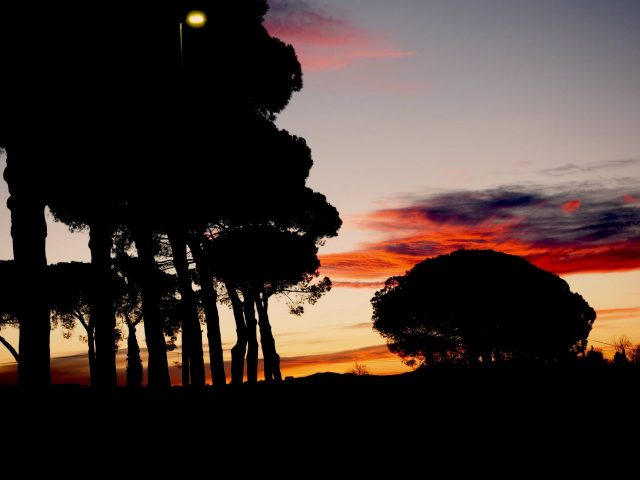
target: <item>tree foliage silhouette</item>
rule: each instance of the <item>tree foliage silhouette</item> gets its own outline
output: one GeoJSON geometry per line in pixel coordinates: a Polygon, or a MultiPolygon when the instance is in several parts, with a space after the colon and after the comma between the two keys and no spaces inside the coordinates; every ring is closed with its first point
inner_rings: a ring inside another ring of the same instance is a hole
{"type": "MultiPolygon", "coordinates": [[[[85,332],[88,346],[88,354],[90,381],[92,386],[96,386],[96,356],[95,325],[94,316],[90,306],[90,289],[93,273],[91,264],[76,262],[62,263],[49,266],[47,276],[49,288],[49,303],[51,310],[52,321],[60,324],[69,331],[75,328],[76,323],[80,323],[85,332]]],[[[111,347],[115,351],[115,340],[111,347]]]]}
{"type": "MultiPolygon", "coordinates": [[[[221,234],[212,242],[208,251],[215,275],[223,279],[230,285],[242,292],[245,320],[252,320],[251,313],[257,311],[263,353],[265,378],[268,382],[282,380],[277,352],[268,314],[269,298],[280,293],[288,293],[302,295],[315,293],[313,301],[330,288],[330,283],[327,279],[317,284],[311,283],[318,275],[319,262],[317,256],[317,247],[313,239],[290,232],[277,230],[272,227],[262,227],[237,230],[221,234]]],[[[257,355],[255,343],[248,348],[253,349],[252,356],[247,358],[248,379],[255,382],[257,355]]],[[[257,326],[246,321],[247,342],[255,342],[254,333],[257,326]]]]}
{"type": "Polygon", "coordinates": [[[425,260],[404,275],[388,278],[383,289],[377,292],[372,300],[374,329],[387,338],[390,350],[399,354],[410,363],[428,364],[450,360],[460,360],[474,364],[481,356],[483,362],[502,361],[562,361],[584,351],[589,333],[596,316],[595,312],[579,294],[571,292],[567,283],[556,275],[538,268],[522,258],[489,250],[459,250],[452,253],[425,260]]]}
{"type": "MultiPolygon", "coordinates": [[[[154,137],[161,138],[167,116],[172,117],[170,102],[158,102],[161,92],[170,92],[174,83],[168,67],[177,64],[177,54],[175,6],[168,2],[159,3],[146,0],[132,3],[116,0],[108,2],[91,2],[79,8],[74,1],[49,2],[35,7],[29,2],[9,0],[0,4],[0,56],[6,73],[3,82],[3,114],[0,118],[0,144],[8,151],[5,178],[9,184],[14,256],[19,271],[16,281],[32,295],[19,301],[20,349],[23,353],[18,375],[20,385],[46,386],[50,381],[49,346],[49,314],[46,303],[45,278],[46,269],[44,208],[50,195],[67,186],[56,181],[67,176],[59,173],[73,171],[73,166],[92,164],[97,171],[105,171],[105,166],[140,161],[154,137]]],[[[105,343],[105,362],[98,362],[103,368],[106,387],[115,381],[111,348],[113,333],[111,317],[99,322],[99,344],[105,343]]],[[[101,248],[101,267],[105,267],[106,233],[92,231],[101,248]]],[[[70,188],[86,192],[85,185],[98,186],[93,175],[70,188]]],[[[98,295],[102,308],[96,308],[98,314],[105,313],[107,295],[98,295]]]]}
{"type": "MultiPolygon", "coordinates": [[[[0,123],[0,145],[6,148],[14,249],[20,292],[30,291],[30,298],[17,297],[16,315],[20,323],[21,360],[19,378],[22,384],[45,385],[49,383],[49,315],[46,291],[45,208],[48,204],[56,218],[74,229],[89,229],[91,257],[90,312],[96,335],[96,384],[109,388],[116,384],[114,350],[118,293],[112,290],[114,234],[123,231],[131,235],[139,260],[136,298],[144,324],[149,360],[149,386],[168,387],[169,380],[162,285],[158,255],[170,256],[179,284],[184,356],[184,384],[204,385],[201,331],[188,254],[195,260],[206,322],[214,384],[226,383],[213,274],[202,253],[206,232],[220,226],[238,228],[274,222],[286,229],[305,215],[289,206],[303,194],[312,160],[305,141],[275,127],[274,120],[302,85],[302,70],[292,47],[269,35],[262,22],[269,6],[265,0],[158,2],[152,0],[93,2],[80,8],[73,2],[57,2],[34,9],[26,2],[8,0],[0,5],[0,57],[8,73],[0,123]],[[199,29],[177,28],[188,10],[197,7],[222,20],[199,29]],[[170,255],[158,248],[163,239],[169,239],[170,255]],[[19,20],[29,18],[29,29],[19,20]]],[[[242,318],[252,315],[246,304],[242,318]]]]}
{"type": "MultiPolygon", "coordinates": [[[[268,314],[269,297],[276,294],[288,293],[313,303],[332,286],[328,278],[314,283],[319,265],[317,255],[318,247],[325,238],[335,236],[342,223],[337,210],[327,202],[324,196],[304,187],[304,180],[311,164],[309,152],[305,144],[300,143],[310,162],[296,174],[304,178],[296,184],[294,177],[248,212],[232,211],[228,220],[221,225],[205,246],[213,274],[224,280],[229,298],[233,308],[238,340],[232,351],[232,383],[242,382],[243,370],[241,363],[245,350],[247,357],[247,379],[251,382],[257,381],[258,346],[255,326],[259,326],[264,358],[265,377],[267,381],[281,381],[278,356],[268,314]],[[241,299],[236,289],[242,293],[241,299]],[[281,197],[283,191],[287,196],[281,197]]],[[[302,313],[302,307],[298,303],[292,311],[298,314],[302,313]]]]}

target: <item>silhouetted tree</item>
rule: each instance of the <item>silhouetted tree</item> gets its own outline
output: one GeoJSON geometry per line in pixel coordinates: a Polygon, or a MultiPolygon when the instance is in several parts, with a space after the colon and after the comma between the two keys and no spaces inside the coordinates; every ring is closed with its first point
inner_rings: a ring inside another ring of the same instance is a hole
{"type": "MultiPolygon", "coordinates": [[[[118,284],[118,292],[116,306],[117,315],[124,321],[128,331],[127,344],[127,387],[140,388],[143,378],[143,370],[139,344],[137,338],[137,327],[144,319],[144,313],[142,293],[142,285],[146,285],[148,281],[142,260],[138,257],[131,257],[128,253],[131,247],[131,239],[127,232],[120,231],[116,238],[115,245],[116,255],[113,263],[121,280],[118,284]]],[[[152,281],[158,295],[157,318],[161,325],[161,333],[166,351],[173,351],[176,347],[175,343],[180,326],[180,318],[178,314],[177,283],[175,276],[155,268],[152,281]]]]}
{"type": "Polygon", "coordinates": [[[584,350],[591,327],[596,317],[595,312],[580,295],[571,292],[567,283],[558,276],[534,266],[522,258],[488,250],[460,250],[450,254],[428,259],[418,264],[405,275],[390,278],[372,300],[374,328],[388,340],[390,349],[405,358],[417,360],[422,363],[430,363],[448,359],[461,359],[474,364],[480,356],[484,362],[517,360],[538,361],[561,361],[584,350]]]}
{"type": "Polygon", "coordinates": [[[265,217],[250,217],[220,232],[208,245],[209,259],[215,275],[225,280],[236,320],[239,341],[232,351],[232,372],[237,372],[236,380],[240,379],[241,367],[233,368],[233,361],[237,362],[241,351],[247,348],[247,378],[250,383],[257,380],[258,343],[254,332],[259,324],[264,360],[265,380],[270,381],[281,381],[278,356],[268,314],[269,297],[282,293],[299,297],[291,309],[292,313],[302,314],[301,301],[306,300],[313,304],[332,286],[328,277],[319,282],[314,282],[318,275],[319,262],[317,256],[318,246],[324,238],[336,235],[341,223],[337,211],[327,202],[325,197],[305,188],[287,204],[281,205],[269,215],[268,204],[262,206],[265,217]],[[242,291],[242,306],[245,319],[241,322],[239,297],[235,289],[242,291]],[[257,323],[255,318],[256,309],[258,314],[257,323]]]}
{"type": "Polygon", "coordinates": [[[277,353],[268,314],[268,302],[272,295],[294,289],[300,283],[311,280],[318,267],[317,248],[313,240],[290,232],[280,232],[271,228],[238,230],[222,234],[213,241],[209,250],[216,275],[239,287],[242,292],[245,322],[248,353],[247,358],[247,379],[254,382],[257,378],[257,347],[255,310],[257,310],[264,361],[265,381],[280,381],[279,355],[277,353]]]}
{"type": "Polygon", "coordinates": [[[52,264],[48,270],[49,297],[52,320],[61,324],[66,330],[74,330],[77,321],[81,324],[86,334],[86,339],[88,346],[88,354],[90,381],[92,386],[96,386],[96,360],[95,337],[95,324],[90,306],[90,288],[92,277],[92,268],[90,264],[78,262],[52,264]]]}
{"type": "MultiPolygon", "coordinates": [[[[181,291],[183,330],[183,380],[201,386],[204,382],[201,335],[188,265],[186,244],[193,238],[203,234],[208,224],[219,220],[220,206],[239,205],[232,196],[241,191],[243,208],[252,208],[253,202],[264,190],[256,191],[251,185],[271,179],[261,175],[262,156],[254,154],[265,148],[260,136],[268,124],[269,133],[275,129],[270,125],[275,114],[283,109],[293,92],[302,86],[300,66],[291,47],[270,36],[261,24],[267,9],[266,2],[257,0],[242,0],[233,2],[206,2],[199,6],[206,11],[209,7],[222,22],[210,22],[201,29],[184,29],[180,73],[175,92],[171,91],[165,101],[178,106],[175,117],[166,119],[173,132],[163,137],[163,145],[155,153],[145,153],[154,159],[153,169],[143,165],[131,172],[130,222],[137,243],[144,237],[160,232],[168,236],[181,291]],[[215,161],[220,188],[210,189],[210,163],[215,161]],[[199,93],[197,102],[177,93],[187,90],[199,93]],[[143,192],[135,187],[142,182],[146,187],[143,192]],[[250,153],[245,145],[256,145],[250,153]],[[230,152],[221,157],[220,151],[230,152]]],[[[200,282],[206,304],[205,313],[209,338],[214,384],[224,383],[220,336],[212,286],[203,267],[197,266],[205,280],[200,282]]],[[[139,254],[149,257],[149,253],[139,248],[139,254]]],[[[180,7],[187,10],[192,7],[185,4],[180,7]]],[[[198,248],[191,245],[192,254],[198,248]]],[[[193,257],[198,261],[197,251],[193,257]]]]}
{"type": "Polygon", "coordinates": [[[640,365],[640,345],[636,345],[631,347],[629,351],[629,360],[631,364],[636,365],[640,365]]]}
{"type": "MultiPolygon", "coordinates": [[[[5,326],[14,327],[18,326],[17,314],[18,308],[16,300],[17,296],[15,278],[16,277],[15,264],[13,261],[0,261],[0,284],[2,284],[2,289],[0,292],[0,332],[5,326]]],[[[15,348],[7,339],[0,335],[0,342],[11,354],[19,365],[19,355],[15,348]]]]}
{"type": "Polygon", "coordinates": [[[215,280],[209,264],[206,260],[201,241],[203,229],[195,228],[189,239],[189,247],[196,265],[197,276],[197,280],[200,286],[200,300],[201,302],[207,329],[207,337],[209,348],[209,356],[212,382],[214,386],[222,386],[226,384],[226,376],[224,364],[219,312],[217,307],[218,295],[215,286],[215,280]]]}
{"type": "Polygon", "coordinates": [[[245,322],[243,301],[239,298],[237,287],[233,282],[227,279],[224,283],[229,300],[231,304],[236,328],[236,342],[231,350],[231,357],[232,361],[231,368],[231,383],[235,385],[242,384],[244,377],[244,362],[247,351],[247,345],[248,341],[247,334],[247,326],[245,322]]]}
{"type": "Polygon", "coordinates": [[[56,220],[62,221],[73,230],[88,229],[91,260],[90,276],[85,277],[85,286],[91,311],[92,327],[95,331],[95,366],[92,385],[104,387],[113,387],[117,384],[115,358],[116,326],[116,317],[114,308],[115,296],[113,289],[113,274],[111,254],[113,243],[112,239],[123,208],[123,193],[119,191],[118,177],[123,174],[118,169],[117,162],[110,163],[108,159],[98,158],[90,163],[84,158],[70,158],[56,171],[58,188],[52,191],[48,196],[48,204],[56,220]]]}
{"type": "Polygon", "coordinates": [[[14,281],[17,286],[15,299],[16,303],[16,316],[20,326],[19,349],[21,353],[18,369],[18,385],[32,387],[42,387],[50,384],[50,322],[47,302],[45,277],[47,264],[45,246],[47,231],[44,213],[45,201],[39,179],[35,179],[31,176],[30,167],[27,161],[30,156],[29,147],[14,139],[5,143],[7,154],[7,166],[3,175],[9,186],[10,197],[7,205],[11,212],[11,232],[15,265],[14,281]]]}
{"type": "MultiPolygon", "coordinates": [[[[281,185],[300,187],[308,173],[304,141],[275,130],[272,121],[302,84],[301,70],[292,47],[270,36],[262,24],[268,6],[264,0],[240,0],[229,2],[200,1],[197,6],[225,21],[211,22],[203,29],[184,31],[183,45],[178,45],[177,24],[193,4],[166,2],[94,2],[80,9],[70,2],[54,2],[34,11],[26,3],[9,0],[0,9],[0,57],[8,72],[0,129],[0,144],[7,147],[16,261],[36,298],[21,304],[21,340],[30,345],[21,376],[25,383],[48,383],[48,317],[41,283],[46,265],[44,207],[47,203],[67,223],[89,228],[93,270],[91,299],[96,326],[98,382],[105,386],[115,385],[113,292],[103,287],[111,270],[110,253],[113,231],[121,222],[132,232],[145,274],[141,289],[149,362],[149,384],[160,387],[169,385],[168,367],[158,303],[161,296],[157,287],[154,242],[158,232],[171,235],[182,294],[187,349],[192,377],[203,383],[200,336],[185,262],[188,234],[202,234],[209,223],[219,221],[220,211],[185,208],[190,205],[219,206],[259,205],[265,194],[279,192],[281,185]],[[217,161],[222,188],[210,202],[210,178],[199,167],[203,161],[217,161]],[[30,87],[32,79],[50,78],[36,89],[30,87]],[[25,30],[17,19],[29,17],[30,28],[25,30]],[[185,91],[198,92],[198,101],[188,98],[185,91]],[[292,146],[284,156],[283,144],[292,146]],[[56,70],[55,79],[45,73],[56,70]]],[[[218,342],[215,311],[210,307],[212,333],[208,340],[218,342]]],[[[220,355],[215,354],[215,378],[221,379],[220,355]]],[[[216,343],[210,351],[222,351],[216,343]]]]}
{"type": "MultiPolygon", "coordinates": [[[[150,0],[91,2],[79,8],[75,2],[48,2],[35,8],[28,2],[8,0],[0,4],[0,54],[4,71],[2,99],[3,113],[0,117],[0,146],[6,147],[8,159],[5,177],[10,187],[14,254],[19,273],[16,279],[31,295],[19,301],[20,341],[23,360],[19,369],[19,383],[26,385],[45,385],[50,383],[49,344],[49,314],[46,304],[45,278],[46,262],[45,250],[46,228],[44,209],[51,195],[71,189],[77,191],[76,204],[85,200],[80,194],[107,183],[106,178],[95,181],[97,172],[123,171],[114,164],[124,165],[144,158],[139,153],[147,152],[151,137],[161,138],[166,119],[175,117],[170,105],[157,100],[175,85],[167,67],[177,65],[179,48],[176,36],[176,9],[172,2],[157,3],[150,0]],[[74,184],[66,184],[67,174],[83,163],[92,165],[91,175],[74,184]],[[29,28],[24,27],[24,18],[29,18],[29,28]]],[[[109,292],[95,286],[93,290],[97,330],[98,377],[105,386],[115,385],[113,314],[110,309],[109,292]]],[[[97,223],[98,229],[91,228],[91,245],[96,281],[99,273],[107,274],[108,224],[97,223]]],[[[94,194],[85,199],[92,205],[99,204],[94,194]]]]}
{"type": "Polygon", "coordinates": [[[126,385],[131,388],[141,388],[143,380],[143,368],[139,344],[137,338],[137,327],[143,319],[140,295],[138,290],[130,284],[127,284],[121,298],[117,305],[116,310],[118,315],[122,317],[127,328],[127,353],[126,376],[126,385]]]}
{"type": "Polygon", "coordinates": [[[621,335],[623,336],[618,337],[613,340],[613,343],[615,350],[613,361],[615,365],[626,365],[629,363],[629,359],[627,355],[627,352],[633,349],[633,345],[629,338],[625,335],[621,335]]]}
{"type": "Polygon", "coordinates": [[[592,345],[586,353],[585,358],[586,364],[592,366],[599,366],[606,365],[606,361],[604,357],[603,353],[601,349],[595,349],[592,345]]]}
{"type": "Polygon", "coordinates": [[[360,363],[356,362],[352,368],[347,372],[358,376],[366,376],[370,374],[369,370],[368,369],[365,364],[360,363]]]}

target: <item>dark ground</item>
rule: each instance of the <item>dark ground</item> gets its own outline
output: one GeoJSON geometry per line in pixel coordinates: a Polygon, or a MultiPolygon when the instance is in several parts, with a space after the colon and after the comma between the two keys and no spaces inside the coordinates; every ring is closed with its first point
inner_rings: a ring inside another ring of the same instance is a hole
{"type": "MultiPolygon", "coordinates": [[[[108,449],[98,449],[98,456],[111,452],[118,458],[128,452],[142,461],[152,451],[157,466],[179,464],[184,447],[203,462],[244,458],[237,468],[259,468],[251,462],[284,465],[304,459],[308,468],[324,470],[335,462],[358,463],[365,454],[367,469],[386,468],[399,457],[411,464],[453,454],[466,458],[473,453],[492,463],[505,455],[526,458],[531,469],[558,456],[566,460],[575,446],[584,461],[612,445],[621,456],[624,448],[637,448],[640,419],[640,369],[614,367],[599,368],[472,369],[460,368],[436,368],[426,371],[385,377],[327,373],[286,381],[279,385],[261,385],[194,391],[174,388],[167,392],[120,390],[102,395],[80,386],[56,386],[45,392],[23,392],[11,387],[0,388],[0,416],[5,437],[17,446],[29,444],[35,451],[41,448],[73,458],[93,445],[112,437],[108,449]],[[631,433],[631,441],[622,441],[631,433]]],[[[463,462],[455,468],[469,468],[463,462]]]]}

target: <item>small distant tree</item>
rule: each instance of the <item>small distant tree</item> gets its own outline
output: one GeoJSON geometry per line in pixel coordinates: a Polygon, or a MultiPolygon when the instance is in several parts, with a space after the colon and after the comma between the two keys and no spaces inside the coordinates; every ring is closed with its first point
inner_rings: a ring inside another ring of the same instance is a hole
{"type": "Polygon", "coordinates": [[[349,373],[359,376],[365,376],[370,374],[370,373],[366,365],[358,362],[357,361],[354,365],[348,372],[349,373]]]}
{"type": "Polygon", "coordinates": [[[640,365],[640,344],[633,346],[629,351],[629,358],[630,362],[634,365],[640,365]]]}
{"type": "Polygon", "coordinates": [[[409,362],[420,364],[455,361],[492,363],[498,361],[556,362],[571,358],[584,351],[596,313],[579,294],[571,292],[568,284],[555,274],[542,270],[522,258],[489,250],[459,250],[450,254],[428,259],[418,264],[405,275],[390,278],[372,300],[374,328],[388,340],[389,348],[409,362]]]}
{"type": "Polygon", "coordinates": [[[629,359],[626,352],[630,352],[633,348],[633,345],[629,338],[625,335],[615,338],[612,343],[614,345],[615,351],[613,360],[614,364],[619,365],[625,365],[629,363],[629,359]]]}
{"type": "Polygon", "coordinates": [[[585,355],[585,360],[588,365],[593,366],[598,366],[603,365],[607,363],[604,357],[604,355],[601,349],[595,348],[591,346],[585,355]]]}

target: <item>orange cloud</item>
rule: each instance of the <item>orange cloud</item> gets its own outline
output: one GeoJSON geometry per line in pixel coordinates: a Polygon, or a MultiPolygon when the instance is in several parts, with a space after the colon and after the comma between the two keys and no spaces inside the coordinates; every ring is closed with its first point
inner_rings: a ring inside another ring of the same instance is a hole
{"type": "Polygon", "coordinates": [[[321,255],[322,271],[333,278],[336,287],[371,287],[393,275],[402,274],[424,259],[459,249],[492,249],[521,256],[544,269],[560,274],[621,271],[640,269],[640,209],[626,207],[620,203],[621,196],[615,192],[593,192],[588,203],[584,204],[579,200],[565,200],[562,194],[552,194],[541,192],[517,192],[500,189],[482,192],[457,192],[430,197],[403,208],[379,210],[362,217],[357,226],[384,235],[381,241],[365,244],[355,251],[321,255]],[[573,213],[568,216],[562,212],[573,213]]]}
{"type": "Polygon", "coordinates": [[[379,289],[383,287],[385,282],[379,281],[333,281],[332,284],[335,288],[336,287],[360,288],[365,289],[379,289]]]}
{"type": "Polygon", "coordinates": [[[608,320],[629,319],[640,318],[640,307],[633,307],[629,308],[621,308],[603,309],[597,310],[597,316],[598,320],[608,320]]]}
{"type": "Polygon", "coordinates": [[[579,209],[581,205],[581,201],[579,200],[571,200],[562,205],[562,210],[567,213],[571,213],[579,209]]]}
{"type": "Polygon", "coordinates": [[[394,46],[387,35],[377,32],[372,32],[355,26],[340,13],[321,8],[304,0],[272,0],[270,10],[265,20],[265,25],[270,34],[295,46],[300,61],[305,71],[322,71],[343,69],[357,62],[368,60],[379,60],[405,58],[413,54],[394,46]]]}

